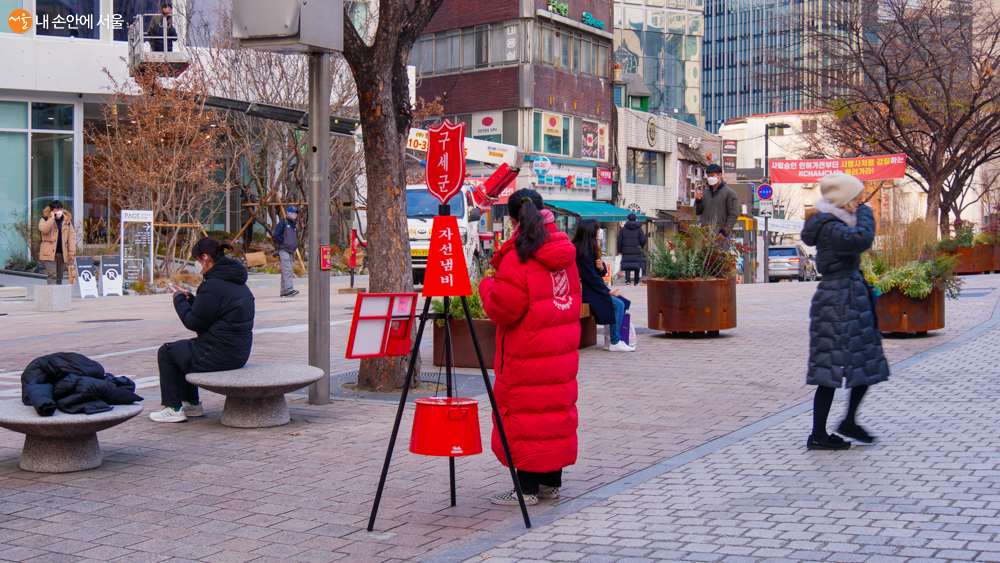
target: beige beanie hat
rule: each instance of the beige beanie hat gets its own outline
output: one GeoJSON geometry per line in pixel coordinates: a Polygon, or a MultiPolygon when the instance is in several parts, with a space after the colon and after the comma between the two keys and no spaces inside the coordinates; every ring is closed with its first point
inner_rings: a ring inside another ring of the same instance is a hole
{"type": "Polygon", "coordinates": [[[860,194],[864,191],[864,183],[852,175],[836,172],[823,177],[820,182],[820,188],[823,198],[835,205],[838,208],[842,208],[852,201],[860,194]]]}

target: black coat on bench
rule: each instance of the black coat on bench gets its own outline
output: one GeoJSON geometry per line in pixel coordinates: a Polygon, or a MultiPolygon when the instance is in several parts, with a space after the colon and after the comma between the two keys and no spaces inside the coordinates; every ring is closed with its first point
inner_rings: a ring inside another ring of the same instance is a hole
{"type": "Polygon", "coordinates": [[[254,298],[246,283],[248,276],[246,268],[240,263],[224,256],[204,274],[204,279],[195,296],[179,292],[174,295],[174,304],[177,314],[186,328],[197,333],[197,338],[167,344],[170,354],[184,373],[222,371],[241,368],[248,362],[252,345],[252,333],[255,310],[254,298]]]}
{"type": "Polygon", "coordinates": [[[71,414],[94,414],[111,410],[111,405],[131,403],[144,400],[134,393],[136,384],[125,377],[116,377],[110,374],[106,374],[102,365],[78,353],[62,352],[39,357],[32,361],[22,373],[22,402],[26,405],[32,405],[40,416],[50,416],[58,409],[71,414]]]}

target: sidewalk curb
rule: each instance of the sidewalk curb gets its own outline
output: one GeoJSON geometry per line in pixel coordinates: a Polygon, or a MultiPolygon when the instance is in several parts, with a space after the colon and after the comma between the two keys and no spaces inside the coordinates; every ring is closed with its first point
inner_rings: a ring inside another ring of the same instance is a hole
{"type": "MultiPolygon", "coordinates": [[[[676,455],[586,493],[581,496],[531,514],[532,528],[527,530],[519,518],[513,523],[501,527],[484,536],[424,559],[424,563],[460,563],[532,531],[608,499],[633,487],[649,481],[795,417],[811,411],[812,398],[731,433],[676,455]]],[[[890,365],[892,372],[904,370],[937,354],[961,345],[1000,324],[1000,299],[998,299],[991,318],[948,341],[923,352],[890,365]]]]}
{"type": "Polygon", "coordinates": [[[46,274],[40,273],[29,272],[10,270],[4,269],[0,269],[0,274],[33,278],[38,279],[46,279],[46,274]]]}

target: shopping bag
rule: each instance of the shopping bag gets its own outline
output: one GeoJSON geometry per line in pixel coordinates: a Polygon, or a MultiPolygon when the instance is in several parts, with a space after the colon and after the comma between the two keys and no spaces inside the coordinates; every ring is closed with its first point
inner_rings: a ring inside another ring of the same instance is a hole
{"type": "Polygon", "coordinates": [[[629,331],[628,340],[626,340],[626,343],[633,348],[637,348],[637,341],[635,327],[629,320],[629,331]]]}
{"type": "Polygon", "coordinates": [[[630,314],[627,313],[623,315],[622,323],[620,327],[620,339],[630,346],[632,345],[632,341],[630,339],[630,333],[631,325],[630,314]]]}

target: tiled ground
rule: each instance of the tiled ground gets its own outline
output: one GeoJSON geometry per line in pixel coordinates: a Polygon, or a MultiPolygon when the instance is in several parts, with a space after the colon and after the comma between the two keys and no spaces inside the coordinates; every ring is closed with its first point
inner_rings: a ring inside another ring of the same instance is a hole
{"type": "MultiPolygon", "coordinates": [[[[205,393],[208,417],[181,425],[156,425],[143,416],[100,435],[107,460],[100,470],[48,477],[22,472],[17,465],[21,436],[0,430],[0,560],[81,560],[320,561],[324,560],[375,561],[420,560],[467,543],[520,520],[516,509],[492,507],[485,497],[509,486],[509,475],[489,453],[458,460],[459,506],[447,506],[447,462],[407,453],[410,414],[405,420],[375,533],[364,532],[395,409],[384,402],[336,401],[326,406],[308,406],[301,397],[291,401],[293,422],[281,428],[246,431],[220,426],[221,397],[205,393]]],[[[565,498],[577,497],[798,404],[811,392],[802,382],[807,346],[807,309],[814,284],[784,283],[739,287],[739,327],[715,339],[681,339],[642,334],[636,354],[610,354],[597,348],[582,351],[580,377],[580,460],[566,471],[565,498]]],[[[130,375],[142,382],[148,412],[157,405],[155,350],[162,342],[187,337],[165,296],[75,301],[73,312],[58,315],[34,313],[30,304],[0,304],[0,352],[0,394],[17,397],[17,374],[34,356],[71,348],[98,358],[113,373],[130,375]]],[[[306,361],[306,299],[280,300],[273,289],[259,292],[253,361],[306,361]]],[[[948,328],[930,337],[886,341],[887,353],[894,362],[942,344],[991,318],[1000,292],[997,276],[968,277],[968,297],[948,303],[948,328]]],[[[333,294],[331,312],[333,371],[356,368],[357,363],[342,359],[353,297],[333,294]]],[[[645,326],[644,288],[626,288],[637,326],[645,326]]],[[[480,424],[487,439],[491,423],[483,407],[480,424]]],[[[530,511],[539,515],[553,504],[547,501],[530,511]]]]}

